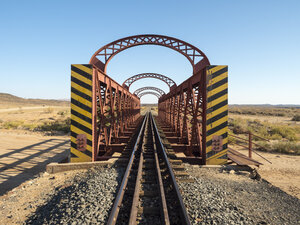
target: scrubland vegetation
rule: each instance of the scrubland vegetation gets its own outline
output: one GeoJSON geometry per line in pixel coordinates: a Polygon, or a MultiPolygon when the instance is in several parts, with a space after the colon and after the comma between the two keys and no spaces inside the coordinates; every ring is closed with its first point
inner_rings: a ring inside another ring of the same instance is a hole
{"type": "MultiPolygon", "coordinates": [[[[229,112],[229,125],[230,133],[246,139],[248,138],[248,133],[250,132],[263,138],[270,140],[269,142],[265,141],[253,136],[253,141],[261,146],[253,146],[258,150],[271,152],[275,152],[300,155],[300,123],[296,122],[300,120],[299,114],[300,108],[283,108],[261,107],[245,107],[231,106],[229,112]],[[276,120],[276,117],[285,117],[281,120],[276,120]],[[253,120],[253,115],[257,116],[253,120]]],[[[234,138],[230,137],[229,140],[231,144],[233,144],[238,141],[234,138]]]]}
{"type": "Polygon", "coordinates": [[[70,130],[70,123],[71,123],[69,110],[59,110],[55,108],[51,107],[47,107],[37,112],[31,111],[23,111],[22,108],[16,111],[7,113],[12,116],[16,115],[16,119],[12,120],[13,119],[5,119],[7,120],[0,119],[0,129],[8,129],[13,130],[11,129],[23,130],[43,132],[47,132],[47,134],[68,133],[70,130]],[[18,114],[24,114],[24,116],[29,113],[34,116],[29,119],[22,119],[22,115],[18,114]]]}
{"type": "Polygon", "coordinates": [[[229,107],[229,113],[244,115],[253,115],[270,116],[289,117],[297,116],[298,114],[298,119],[300,119],[300,107],[287,107],[260,106],[250,106],[244,105],[246,106],[240,105],[233,105],[229,107]]]}

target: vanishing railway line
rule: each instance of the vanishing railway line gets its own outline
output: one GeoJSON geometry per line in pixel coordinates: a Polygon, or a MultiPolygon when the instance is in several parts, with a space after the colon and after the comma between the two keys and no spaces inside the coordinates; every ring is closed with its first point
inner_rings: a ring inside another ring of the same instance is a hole
{"type": "Polygon", "coordinates": [[[160,139],[157,128],[151,113],[147,112],[145,116],[132,151],[127,168],[125,173],[117,196],[112,209],[107,224],[190,224],[174,174],[166,153],[160,139]]]}

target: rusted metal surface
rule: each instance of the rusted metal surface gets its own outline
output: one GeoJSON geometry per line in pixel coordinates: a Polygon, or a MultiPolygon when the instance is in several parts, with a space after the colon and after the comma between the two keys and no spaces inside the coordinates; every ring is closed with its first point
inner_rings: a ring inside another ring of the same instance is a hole
{"type": "MultiPolygon", "coordinates": [[[[152,120],[151,125],[152,135],[153,133],[152,138],[154,150],[155,161],[157,174],[157,178],[159,186],[159,190],[161,198],[162,214],[162,219],[165,225],[169,225],[170,223],[169,218],[167,205],[165,192],[164,189],[161,172],[159,159],[158,158],[155,135],[154,135],[156,131],[154,129],[154,121],[152,120]]],[[[152,119],[152,117],[150,118],[152,119]]]]}
{"type": "Polygon", "coordinates": [[[118,143],[122,140],[121,136],[126,136],[126,131],[139,116],[140,102],[140,98],[145,95],[151,94],[159,98],[159,117],[163,121],[174,131],[174,138],[178,138],[177,143],[187,145],[184,149],[186,155],[193,155],[202,159],[202,164],[206,164],[206,109],[207,105],[206,92],[206,72],[207,68],[210,64],[208,59],[204,53],[194,46],[181,40],[163,35],[146,34],[127,37],[112,42],[102,47],[94,53],[90,60],[90,64],[93,64],[94,88],[93,96],[97,99],[92,102],[96,109],[93,112],[93,160],[96,160],[99,155],[107,155],[112,144],[118,143]],[[129,48],[142,45],[157,45],[166,47],[174,50],[185,56],[192,66],[194,75],[178,86],[172,79],[164,75],[155,73],[144,73],[135,75],[125,80],[122,86],[109,77],[106,73],[107,66],[111,59],[117,54],[129,48]],[[139,89],[134,93],[138,95],[130,94],[129,88],[132,83],[142,78],[154,78],[159,79],[166,83],[170,88],[170,92],[166,94],[157,88],[153,87],[154,92],[144,92],[145,88],[139,89]]]}
{"type": "Polygon", "coordinates": [[[263,164],[246,156],[231,148],[228,148],[228,158],[239,165],[253,165],[258,166],[263,164]]]}
{"type": "Polygon", "coordinates": [[[186,57],[191,64],[193,69],[194,74],[198,72],[206,66],[210,64],[208,59],[204,53],[200,50],[194,46],[181,40],[175,38],[162,35],[150,34],[146,34],[142,35],[137,35],[123,38],[112,42],[102,47],[94,53],[90,60],[90,64],[93,64],[105,73],[109,62],[114,56],[120,52],[132,47],[143,45],[157,45],[167,47],[172,49],[180,53],[186,57]]]}
{"type": "MultiPolygon", "coordinates": [[[[140,154],[139,164],[137,173],[136,182],[135,186],[133,199],[132,204],[129,221],[129,224],[136,224],[137,217],[138,213],[139,205],[139,200],[140,188],[142,176],[143,162],[144,160],[143,149],[140,154]]],[[[144,135],[144,141],[146,137],[144,135]]]]}
{"type": "Polygon", "coordinates": [[[137,140],[133,148],[127,167],[125,172],[116,198],[112,209],[107,223],[109,225],[115,225],[117,220],[118,215],[125,191],[127,186],[129,175],[131,171],[132,166],[135,156],[135,152],[137,151],[139,142],[142,137],[143,132],[145,128],[146,120],[147,118],[145,117],[143,121],[143,123],[141,127],[138,135],[137,140]]]}
{"type": "Polygon", "coordinates": [[[137,95],[137,96],[141,93],[146,90],[152,90],[158,92],[160,95],[161,96],[165,94],[165,93],[162,89],[155,87],[145,86],[147,87],[143,87],[138,89],[133,92],[133,94],[137,95]]]}
{"type": "Polygon", "coordinates": [[[143,73],[132,76],[123,82],[122,86],[127,88],[128,90],[132,84],[138,80],[146,78],[152,78],[160,80],[164,82],[168,85],[170,89],[175,87],[177,86],[175,82],[170,78],[164,75],[155,73],[143,73]]]}
{"type": "Polygon", "coordinates": [[[146,95],[153,95],[157,97],[158,99],[162,96],[161,95],[155,92],[141,92],[143,93],[139,93],[138,97],[140,98],[146,95]]]}
{"type": "Polygon", "coordinates": [[[157,141],[157,143],[160,149],[162,150],[165,163],[166,164],[175,190],[180,207],[182,222],[182,224],[189,225],[190,225],[190,223],[188,215],[184,204],[183,201],[178,185],[174,174],[173,169],[170,163],[165,150],[161,139],[155,122],[153,118],[154,117],[152,117],[154,133],[155,133],[155,137],[157,141]]]}
{"type": "Polygon", "coordinates": [[[115,143],[118,143],[118,138],[126,135],[126,131],[130,128],[139,117],[140,106],[140,102],[139,98],[135,95],[131,93],[105,74],[100,70],[94,66],[95,80],[96,110],[95,108],[96,115],[93,115],[94,122],[96,127],[93,138],[95,142],[94,155],[96,156],[105,154],[108,150],[108,146],[110,146],[115,143]]]}
{"type": "Polygon", "coordinates": [[[242,147],[248,150],[248,154],[249,158],[252,158],[252,152],[259,156],[271,164],[273,163],[267,159],[260,154],[253,150],[253,145],[257,146],[263,149],[267,149],[266,148],[254,142],[252,136],[256,136],[255,137],[263,140],[270,141],[270,140],[263,138],[259,136],[255,135],[251,132],[247,132],[249,133],[245,133],[248,135],[248,139],[242,138],[238,136],[231,134],[228,135],[239,140],[239,143],[235,142],[234,144],[242,147]],[[240,144],[241,141],[244,144],[240,144]],[[245,144],[247,145],[242,145],[245,144]]]}
{"type": "Polygon", "coordinates": [[[185,153],[187,155],[194,155],[202,158],[202,164],[205,164],[205,160],[206,154],[205,150],[206,136],[206,116],[205,118],[206,103],[205,97],[206,91],[206,70],[204,69],[191,77],[159,99],[158,108],[158,112],[159,120],[161,121],[173,131],[179,139],[178,144],[186,144],[185,153]]]}

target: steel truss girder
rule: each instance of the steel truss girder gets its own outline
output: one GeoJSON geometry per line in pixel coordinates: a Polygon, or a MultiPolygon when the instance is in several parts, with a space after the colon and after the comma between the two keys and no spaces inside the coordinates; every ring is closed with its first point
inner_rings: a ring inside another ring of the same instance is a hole
{"type": "MultiPolygon", "coordinates": [[[[140,110],[140,99],[136,96],[131,93],[97,68],[94,67],[93,72],[94,80],[94,89],[93,89],[95,97],[93,103],[94,107],[93,118],[95,121],[93,140],[96,143],[94,151],[97,151],[93,154],[97,156],[101,147],[107,148],[113,144],[118,143],[118,137],[124,136],[124,132],[138,119],[140,110]]],[[[108,150],[104,149],[104,152],[108,150]]]]}
{"type": "Polygon", "coordinates": [[[157,97],[158,99],[162,96],[161,95],[155,92],[143,92],[139,94],[138,97],[140,98],[145,95],[153,95],[157,97]]]}
{"type": "Polygon", "coordinates": [[[138,97],[140,93],[146,90],[153,90],[159,93],[159,96],[161,96],[165,94],[165,93],[162,89],[155,87],[148,86],[140,88],[135,91],[134,92],[133,94],[137,95],[138,97]]]}
{"type": "Polygon", "coordinates": [[[96,66],[100,69],[106,74],[107,65],[109,62],[115,55],[124,50],[131,47],[143,45],[158,45],[170,48],[180,53],[186,57],[192,65],[194,74],[198,72],[202,69],[207,65],[209,65],[209,61],[205,54],[200,50],[194,46],[188,43],[178,39],[171,37],[161,35],[149,34],[142,35],[137,35],[123,38],[110,43],[97,50],[91,58],[90,63],[96,66]]]}
{"type": "Polygon", "coordinates": [[[142,73],[133,76],[124,81],[122,85],[123,87],[127,87],[129,89],[132,84],[138,80],[146,78],[151,78],[158,79],[166,83],[169,87],[171,90],[171,87],[175,87],[176,85],[176,83],[170,78],[164,75],[155,73],[142,73]]]}
{"type": "Polygon", "coordinates": [[[174,132],[175,136],[177,136],[180,144],[186,144],[187,148],[185,154],[190,155],[193,153],[201,157],[204,164],[205,164],[205,122],[206,100],[206,70],[204,69],[191,77],[159,99],[158,108],[158,115],[161,120],[170,127],[170,130],[174,132]]]}

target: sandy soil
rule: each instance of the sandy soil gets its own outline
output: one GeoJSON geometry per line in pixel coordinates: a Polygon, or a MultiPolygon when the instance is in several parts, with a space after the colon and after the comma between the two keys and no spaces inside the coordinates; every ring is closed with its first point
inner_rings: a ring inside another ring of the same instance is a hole
{"type": "Polygon", "coordinates": [[[52,162],[58,162],[64,159],[68,156],[69,148],[70,144],[68,136],[45,136],[41,133],[35,133],[27,131],[17,130],[0,130],[0,217],[0,224],[22,224],[30,213],[35,211],[36,207],[46,201],[47,199],[55,189],[65,184],[68,180],[73,178],[77,172],[70,172],[58,174],[54,176],[44,173],[46,165],[52,162]]]}
{"type": "Polygon", "coordinates": [[[47,164],[51,162],[58,162],[68,157],[70,144],[68,136],[43,136],[40,134],[26,134],[21,131],[12,131],[0,130],[0,195],[1,195],[15,187],[19,186],[23,182],[33,177],[40,172],[44,170],[47,164]]]}
{"type": "MultiPolygon", "coordinates": [[[[289,194],[296,197],[300,199],[300,156],[289,155],[276,153],[270,153],[260,152],[256,151],[261,155],[273,163],[271,164],[260,157],[254,153],[252,155],[254,159],[264,164],[257,169],[262,178],[273,184],[273,185],[278,187],[289,194]]],[[[247,156],[249,151],[244,150],[239,151],[247,156]]]]}

